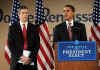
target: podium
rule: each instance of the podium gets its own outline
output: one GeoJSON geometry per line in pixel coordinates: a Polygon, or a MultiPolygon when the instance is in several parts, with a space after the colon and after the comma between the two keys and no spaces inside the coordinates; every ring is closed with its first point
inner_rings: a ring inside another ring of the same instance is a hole
{"type": "Polygon", "coordinates": [[[55,70],[98,70],[98,63],[97,59],[95,60],[78,60],[80,61],[77,60],[73,61],[75,60],[70,61],[72,60],[66,61],[58,61],[58,44],[56,42],[54,46],[55,48],[55,53],[54,51],[55,55],[55,70]]]}

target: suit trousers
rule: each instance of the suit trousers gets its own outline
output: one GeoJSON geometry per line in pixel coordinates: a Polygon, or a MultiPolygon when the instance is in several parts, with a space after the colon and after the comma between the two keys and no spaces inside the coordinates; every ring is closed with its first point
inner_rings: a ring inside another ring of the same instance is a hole
{"type": "Polygon", "coordinates": [[[16,68],[16,70],[37,70],[37,66],[28,65],[24,65],[21,63],[17,63],[16,68]]]}

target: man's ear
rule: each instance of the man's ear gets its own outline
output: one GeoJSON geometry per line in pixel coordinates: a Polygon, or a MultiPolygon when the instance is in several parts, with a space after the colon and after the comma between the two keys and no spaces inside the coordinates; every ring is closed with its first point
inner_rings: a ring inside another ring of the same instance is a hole
{"type": "Polygon", "coordinates": [[[75,12],[73,12],[73,16],[75,16],[75,12]]]}

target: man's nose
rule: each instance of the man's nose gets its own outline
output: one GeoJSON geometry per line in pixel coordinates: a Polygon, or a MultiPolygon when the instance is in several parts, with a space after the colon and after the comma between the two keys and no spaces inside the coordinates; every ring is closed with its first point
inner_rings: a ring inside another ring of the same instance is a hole
{"type": "Polygon", "coordinates": [[[64,14],[68,14],[68,12],[64,12],[64,14]]]}

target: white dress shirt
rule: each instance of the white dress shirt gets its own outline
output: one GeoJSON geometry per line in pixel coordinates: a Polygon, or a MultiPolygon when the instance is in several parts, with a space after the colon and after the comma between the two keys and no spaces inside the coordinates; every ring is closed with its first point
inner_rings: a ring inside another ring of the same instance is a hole
{"type": "MultiPolygon", "coordinates": [[[[23,50],[23,55],[21,56],[29,57],[29,56],[31,52],[28,50],[23,50]]],[[[23,22],[20,21],[20,25],[23,32],[23,25],[24,23],[27,31],[28,22],[23,23],[23,22]]],[[[20,60],[17,62],[24,64],[22,60],[20,60]]],[[[34,65],[34,61],[33,63],[32,61],[30,65],[34,65]]]]}
{"type": "Polygon", "coordinates": [[[71,27],[74,26],[73,19],[71,22],[66,21],[67,28],[67,30],[70,22],[71,26],[71,27]]]}
{"type": "Polygon", "coordinates": [[[23,24],[25,24],[25,25],[27,31],[28,22],[23,23],[23,22],[20,21],[20,25],[23,32],[23,24]]]}

